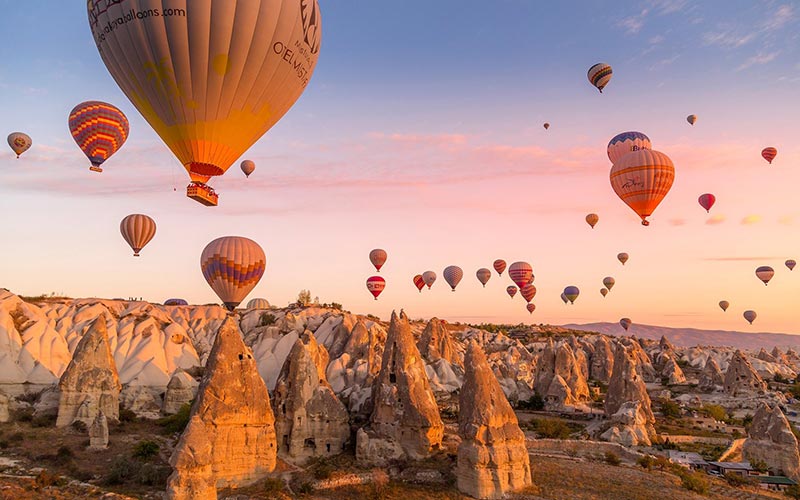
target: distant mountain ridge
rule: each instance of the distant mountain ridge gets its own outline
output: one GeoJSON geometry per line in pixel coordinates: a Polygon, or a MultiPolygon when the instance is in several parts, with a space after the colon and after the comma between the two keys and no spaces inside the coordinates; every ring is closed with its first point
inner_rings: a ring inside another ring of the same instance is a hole
{"type": "Polygon", "coordinates": [[[585,331],[592,331],[614,336],[632,335],[646,339],[659,340],[662,335],[677,346],[690,347],[697,345],[731,346],[750,350],[764,348],[770,351],[774,345],[783,350],[791,347],[800,352],[800,335],[776,333],[758,333],[718,330],[706,330],[690,328],[677,328],[638,324],[634,323],[627,332],[617,323],[604,323],[574,324],[561,325],[566,328],[585,331]]]}

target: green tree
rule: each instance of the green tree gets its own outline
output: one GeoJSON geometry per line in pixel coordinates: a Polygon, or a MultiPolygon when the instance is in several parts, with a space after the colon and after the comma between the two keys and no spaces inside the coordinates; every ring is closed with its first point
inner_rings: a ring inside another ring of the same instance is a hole
{"type": "Polygon", "coordinates": [[[298,295],[297,300],[298,305],[305,307],[311,304],[311,294],[309,290],[303,290],[300,291],[298,295]]]}
{"type": "Polygon", "coordinates": [[[662,404],[662,412],[666,418],[679,418],[681,415],[681,411],[680,406],[675,401],[665,400],[662,404]]]}
{"type": "Polygon", "coordinates": [[[729,419],[728,415],[726,411],[722,406],[713,404],[707,404],[703,406],[702,411],[708,416],[718,421],[725,421],[729,419]]]}

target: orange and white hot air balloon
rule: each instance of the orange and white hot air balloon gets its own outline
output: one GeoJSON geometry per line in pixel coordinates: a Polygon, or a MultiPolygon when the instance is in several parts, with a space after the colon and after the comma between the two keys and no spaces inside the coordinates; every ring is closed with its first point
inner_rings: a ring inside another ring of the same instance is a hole
{"type": "Polygon", "coordinates": [[[120,224],[120,231],[124,239],[130,246],[134,252],[134,256],[140,256],[139,252],[151,241],[156,232],[156,223],[151,217],[141,214],[132,214],[125,217],[120,224]]]}
{"type": "Polygon", "coordinates": [[[661,202],[669,191],[673,183],[675,175],[674,165],[667,155],[657,151],[644,149],[628,153],[620,158],[613,166],[610,172],[610,179],[611,185],[615,192],[642,220],[644,226],[650,225],[647,219],[661,202]]]}
{"type": "Polygon", "coordinates": [[[31,147],[32,143],[32,140],[29,135],[21,132],[13,132],[7,137],[7,141],[9,145],[16,155],[17,158],[31,147]]]}
{"type": "Polygon", "coordinates": [[[129,132],[129,122],[124,113],[114,105],[99,101],[88,101],[79,104],[72,109],[69,116],[69,126],[71,134],[76,143],[91,163],[90,170],[96,172],[103,172],[101,165],[120,149],[127,139],[129,132]]]}
{"type": "Polygon", "coordinates": [[[205,205],[217,205],[217,196],[206,184],[211,177],[221,175],[253,144],[282,118],[305,90],[317,63],[321,38],[321,16],[317,0],[198,0],[184,1],[164,0],[92,0],[87,2],[88,22],[101,58],[118,85],[170,149],[188,172],[192,182],[187,189],[187,196],[205,205]]]}
{"type": "Polygon", "coordinates": [[[421,294],[421,292],[425,285],[425,281],[422,275],[418,274],[413,277],[413,282],[415,286],[421,294]]]}
{"type": "Polygon", "coordinates": [[[200,258],[201,270],[207,282],[222,301],[229,311],[233,311],[246,297],[258,283],[264,274],[266,267],[266,257],[262,248],[254,241],[247,238],[235,236],[229,236],[216,239],[208,244],[203,251],[200,258]]]}
{"type": "Polygon", "coordinates": [[[594,213],[589,213],[591,214],[586,215],[585,220],[591,227],[593,229],[599,220],[599,216],[598,215],[594,213]]]}
{"type": "Polygon", "coordinates": [[[379,276],[373,276],[368,278],[366,284],[368,291],[373,295],[375,300],[378,301],[378,296],[382,293],[385,288],[386,284],[385,279],[379,276]]]}
{"type": "Polygon", "coordinates": [[[505,261],[501,259],[498,259],[493,262],[493,267],[500,277],[502,274],[506,268],[506,261],[505,261]]]}
{"type": "Polygon", "coordinates": [[[776,157],[778,152],[776,148],[772,147],[767,147],[762,150],[762,157],[766,160],[771,164],[774,158],[776,157]]]}
{"type": "Polygon", "coordinates": [[[251,160],[245,160],[240,163],[240,168],[247,178],[255,171],[256,167],[255,163],[251,160]]]}
{"type": "Polygon", "coordinates": [[[387,259],[387,252],[382,249],[373,249],[369,254],[369,259],[372,264],[376,269],[379,273],[381,268],[385,263],[387,259]]]}

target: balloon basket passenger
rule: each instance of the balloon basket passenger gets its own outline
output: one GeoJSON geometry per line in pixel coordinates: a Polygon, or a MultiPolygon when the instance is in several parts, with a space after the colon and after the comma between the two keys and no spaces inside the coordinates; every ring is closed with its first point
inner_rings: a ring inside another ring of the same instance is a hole
{"type": "Polygon", "coordinates": [[[187,187],[187,197],[188,197],[206,206],[218,206],[218,195],[211,186],[197,182],[192,182],[187,187]]]}

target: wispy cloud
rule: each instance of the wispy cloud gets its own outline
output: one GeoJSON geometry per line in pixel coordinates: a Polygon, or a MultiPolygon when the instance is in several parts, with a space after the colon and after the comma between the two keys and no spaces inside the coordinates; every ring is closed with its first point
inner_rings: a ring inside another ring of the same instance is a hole
{"type": "Polygon", "coordinates": [[[772,61],[779,55],[779,51],[775,51],[768,53],[760,53],[747,59],[744,63],[737,67],[737,71],[741,71],[755,65],[759,65],[766,64],[772,61]]]}
{"type": "Polygon", "coordinates": [[[756,33],[740,33],[730,30],[724,30],[726,31],[709,32],[704,34],[703,37],[704,42],[708,45],[716,45],[728,48],[738,48],[751,42],[756,38],[756,33]]]}
{"type": "Polygon", "coordinates": [[[705,224],[708,225],[717,225],[722,224],[725,220],[725,216],[723,215],[713,215],[706,220],[705,224]]]}
{"type": "Polygon", "coordinates": [[[765,261],[779,259],[779,257],[771,256],[736,256],[732,257],[713,257],[703,258],[702,260],[706,261],[725,262],[740,262],[761,261],[765,261]]]}
{"type": "Polygon", "coordinates": [[[686,224],[688,220],[681,218],[675,218],[669,220],[669,224],[673,226],[682,226],[686,224]]]}
{"type": "Polygon", "coordinates": [[[623,28],[627,34],[638,34],[641,30],[644,25],[644,20],[646,15],[648,11],[645,9],[638,15],[631,16],[624,18],[617,22],[617,26],[623,28]]]}
{"type": "Polygon", "coordinates": [[[781,29],[795,19],[794,7],[789,4],[784,4],[779,7],[768,19],[761,24],[762,29],[766,31],[775,31],[781,29]]]}
{"type": "Polygon", "coordinates": [[[743,225],[752,225],[756,224],[760,222],[762,218],[760,215],[748,215],[743,218],[740,223],[743,225]]]}

